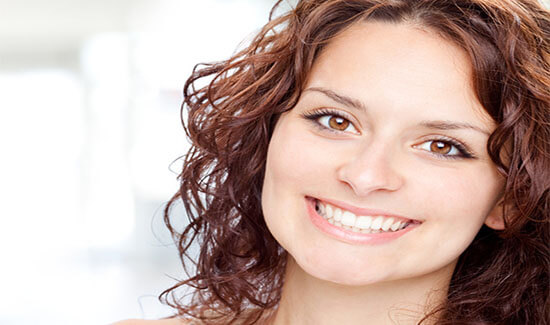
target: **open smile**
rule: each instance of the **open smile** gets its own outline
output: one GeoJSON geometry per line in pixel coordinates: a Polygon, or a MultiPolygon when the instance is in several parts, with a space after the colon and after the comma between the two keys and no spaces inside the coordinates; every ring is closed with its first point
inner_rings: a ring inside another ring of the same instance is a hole
{"type": "Polygon", "coordinates": [[[408,219],[400,216],[384,213],[378,211],[358,208],[337,202],[306,197],[308,208],[308,213],[311,220],[320,230],[329,235],[345,242],[361,244],[373,244],[386,242],[397,238],[418,226],[422,223],[418,220],[408,219]]]}

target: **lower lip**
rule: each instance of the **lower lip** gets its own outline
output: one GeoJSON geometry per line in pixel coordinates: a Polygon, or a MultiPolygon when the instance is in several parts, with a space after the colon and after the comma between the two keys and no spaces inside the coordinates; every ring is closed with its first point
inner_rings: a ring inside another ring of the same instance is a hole
{"type": "Polygon", "coordinates": [[[401,230],[393,232],[386,232],[366,234],[354,232],[354,231],[344,229],[331,224],[316,212],[315,207],[315,199],[306,197],[306,203],[308,215],[312,223],[320,230],[324,233],[336,239],[350,244],[369,245],[383,244],[397,239],[417,227],[416,226],[412,224],[401,230]]]}

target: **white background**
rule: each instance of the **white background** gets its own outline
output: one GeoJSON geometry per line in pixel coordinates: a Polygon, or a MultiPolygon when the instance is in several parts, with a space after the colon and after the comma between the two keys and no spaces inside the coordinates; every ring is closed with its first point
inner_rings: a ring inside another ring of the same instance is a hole
{"type": "Polygon", "coordinates": [[[157,296],[182,275],[176,251],[162,221],[162,207],[177,189],[176,177],[182,163],[175,160],[186,152],[187,145],[179,117],[182,87],[194,64],[228,58],[242,41],[248,38],[266,22],[273,0],[162,0],[26,0],[0,1],[0,324],[105,324],[125,318],[159,318],[172,312],[158,302],[157,296]]]}

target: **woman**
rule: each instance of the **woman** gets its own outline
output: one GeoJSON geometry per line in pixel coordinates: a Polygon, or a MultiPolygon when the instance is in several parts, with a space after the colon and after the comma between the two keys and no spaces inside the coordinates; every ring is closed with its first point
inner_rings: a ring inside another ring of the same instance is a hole
{"type": "Polygon", "coordinates": [[[534,0],[409,1],[405,0],[303,0],[287,13],[270,21],[248,47],[229,60],[196,68],[184,87],[187,133],[193,144],[180,175],[181,187],[165,209],[165,221],[177,242],[190,277],[165,291],[161,297],[177,310],[178,319],[160,321],[169,323],[258,324],[548,324],[550,181],[550,13],[534,0]],[[170,206],[182,201],[191,222],[180,234],[172,225],[170,206]],[[175,291],[182,286],[193,287],[191,302],[184,302],[175,291]],[[193,267],[189,265],[191,243],[200,244],[200,253],[193,267]],[[213,76],[209,86],[195,90],[195,82],[213,76]]]}

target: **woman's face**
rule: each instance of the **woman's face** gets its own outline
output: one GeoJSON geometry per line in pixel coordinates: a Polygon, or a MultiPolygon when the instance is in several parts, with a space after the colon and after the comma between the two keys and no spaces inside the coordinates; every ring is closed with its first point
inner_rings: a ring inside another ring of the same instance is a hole
{"type": "Polygon", "coordinates": [[[493,226],[498,224],[498,210],[496,206],[503,183],[486,151],[487,138],[495,126],[476,99],[471,83],[471,68],[465,53],[454,45],[430,32],[405,24],[369,22],[353,26],[331,41],[314,64],[304,91],[295,108],[281,116],[276,126],[269,146],[262,198],[262,207],[267,225],[274,236],[304,271],[317,278],[343,284],[360,285],[438,273],[450,276],[458,257],[469,245],[484,222],[493,226]]]}

